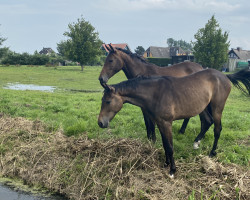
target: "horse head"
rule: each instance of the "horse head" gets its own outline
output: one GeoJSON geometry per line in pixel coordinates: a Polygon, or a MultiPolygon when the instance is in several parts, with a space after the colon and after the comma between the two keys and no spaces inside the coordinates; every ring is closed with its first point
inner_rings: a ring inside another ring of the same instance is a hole
{"type": "Polygon", "coordinates": [[[102,98],[102,102],[101,109],[98,119],[98,125],[102,128],[107,128],[109,124],[109,123],[114,117],[121,109],[123,105],[123,101],[121,96],[118,94],[116,92],[115,88],[106,84],[107,83],[103,83],[102,85],[105,90],[104,89],[104,94],[102,98]]]}
{"type": "Polygon", "coordinates": [[[106,49],[110,52],[109,53],[106,59],[102,70],[99,77],[99,80],[101,84],[103,83],[107,83],[110,77],[111,77],[122,69],[124,65],[124,62],[119,51],[110,44],[109,45],[105,45],[106,49]]]}

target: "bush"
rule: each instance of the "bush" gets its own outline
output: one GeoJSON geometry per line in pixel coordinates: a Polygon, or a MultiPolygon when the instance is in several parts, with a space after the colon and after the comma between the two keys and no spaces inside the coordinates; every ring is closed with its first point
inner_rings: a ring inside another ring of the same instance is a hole
{"type": "Polygon", "coordinates": [[[100,56],[98,56],[92,61],[88,63],[89,65],[94,66],[103,66],[106,59],[106,56],[104,55],[100,56]]]}
{"type": "Polygon", "coordinates": [[[26,53],[22,53],[22,54],[14,52],[8,52],[2,60],[1,64],[2,63],[4,65],[44,65],[57,66],[59,63],[63,63],[64,61],[65,60],[61,57],[55,54],[50,56],[42,54],[36,53],[33,54],[33,55],[26,53]]]}
{"type": "Polygon", "coordinates": [[[35,65],[46,65],[49,61],[49,56],[38,54],[33,54],[35,55],[31,56],[31,63],[28,64],[35,65]]]}

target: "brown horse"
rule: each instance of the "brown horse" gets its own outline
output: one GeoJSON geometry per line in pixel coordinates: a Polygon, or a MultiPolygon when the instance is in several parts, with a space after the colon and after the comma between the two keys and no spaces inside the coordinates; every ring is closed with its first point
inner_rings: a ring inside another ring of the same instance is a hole
{"type": "MultiPolygon", "coordinates": [[[[174,65],[167,67],[160,67],[156,65],[149,63],[143,58],[137,55],[125,50],[118,48],[113,48],[111,45],[105,47],[109,50],[109,54],[107,57],[103,68],[100,74],[99,78],[101,85],[106,84],[109,79],[115,74],[121,70],[123,70],[127,78],[130,79],[140,76],[164,76],[183,77],[202,70],[203,69],[199,64],[191,62],[185,62],[174,65]]],[[[147,137],[155,142],[156,139],[155,134],[155,125],[145,113],[143,110],[142,110],[147,131],[147,137]]],[[[206,112],[200,114],[201,122],[202,132],[204,132],[203,123],[204,120],[210,121],[212,124],[212,120],[206,112]]],[[[179,132],[184,133],[189,120],[189,118],[184,120],[183,124],[179,132]]]]}
{"type": "MultiPolygon", "coordinates": [[[[214,127],[214,143],[211,151],[210,156],[216,155],[217,143],[222,129],[221,122],[222,112],[231,89],[231,85],[230,81],[240,89],[250,95],[250,70],[246,69],[230,75],[226,75],[214,69],[207,69],[188,76],[179,78],[175,77],[140,77],[133,79],[111,86],[105,85],[106,88],[103,96],[101,109],[98,120],[98,125],[102,128],[108,127],[109,123],[113,118],[122,108],[124,103],[129,103],[141,107],[144,111],[157,125],[161,134],[166,158],[166,165],[170,165],[170,174],[172,178],[176,170],[173,154],[172,127],[172,122],[175,120],[192,117],[199,114],[207,107],[209,114],[213,117],[214,127]],[[239,82],[240,81],[245,85],[247,90],[244,90],[239,82]]],[[[194,142],[199,143],[205,132],[198,135],[194,142]]],[[[207,131],[212,124],[207,123],[207,131]]]]}

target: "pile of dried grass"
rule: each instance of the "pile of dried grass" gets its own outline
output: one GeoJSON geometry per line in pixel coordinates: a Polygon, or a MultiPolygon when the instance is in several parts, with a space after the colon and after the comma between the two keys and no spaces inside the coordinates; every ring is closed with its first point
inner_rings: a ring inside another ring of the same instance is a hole
{"type": "Polygon", "coordinates": [[[155,148],[149,144],[144,144],[138,140],[123,139],[115,140],[90,140],[83,136],[80,138],[66,137],[59,131],[55,133],[47,133],[42,123],[38,121],[31,122],[23,118],[12,118],[4,116],[0,118],[0,153],[1,151],[0,163],[1,175],[11,177],[21,177],[28,185],[39,185],[47,188],[52,191],[63,194],[71,199],[169,199],[187,199],[194,190],[196,198],[208,199],[214,195],[222,199],[250,199],[249,191],[250,186],[249,175],[249,170],[244,170],[235,165],[227,166],[223,166],[219,163],[205,156],[197,157],[195,161],[190,163],[182,161],[177,161],[177,176],[173,181],[166,176],[167,171],[163,168],[164,156],[163,151],[155,148]]]}

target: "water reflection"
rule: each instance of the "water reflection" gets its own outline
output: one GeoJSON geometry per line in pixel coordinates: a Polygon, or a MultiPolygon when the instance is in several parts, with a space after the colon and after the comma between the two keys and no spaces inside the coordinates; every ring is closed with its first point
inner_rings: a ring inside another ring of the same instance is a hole
{"type": "Polygon", "coordinates": [[[8,186],[7,186],[2,183],[0,183],[0,200],[63,200],[63,199],[65,200],[65,198],[61,197],[50,196],[48,197],[36,195],[31,194],[27,192],[19,191],[17,191],[8,186]]]}
{"type": "Polygon", "coordinates": [[[12,83],[8,83],[7,85],[2,88],[6,89],[19,90],[34,90],[39,91],[54,92],[54,90],[57,88],[54,86],[41,86],[32,84],[28,84],[12,83]]]}

